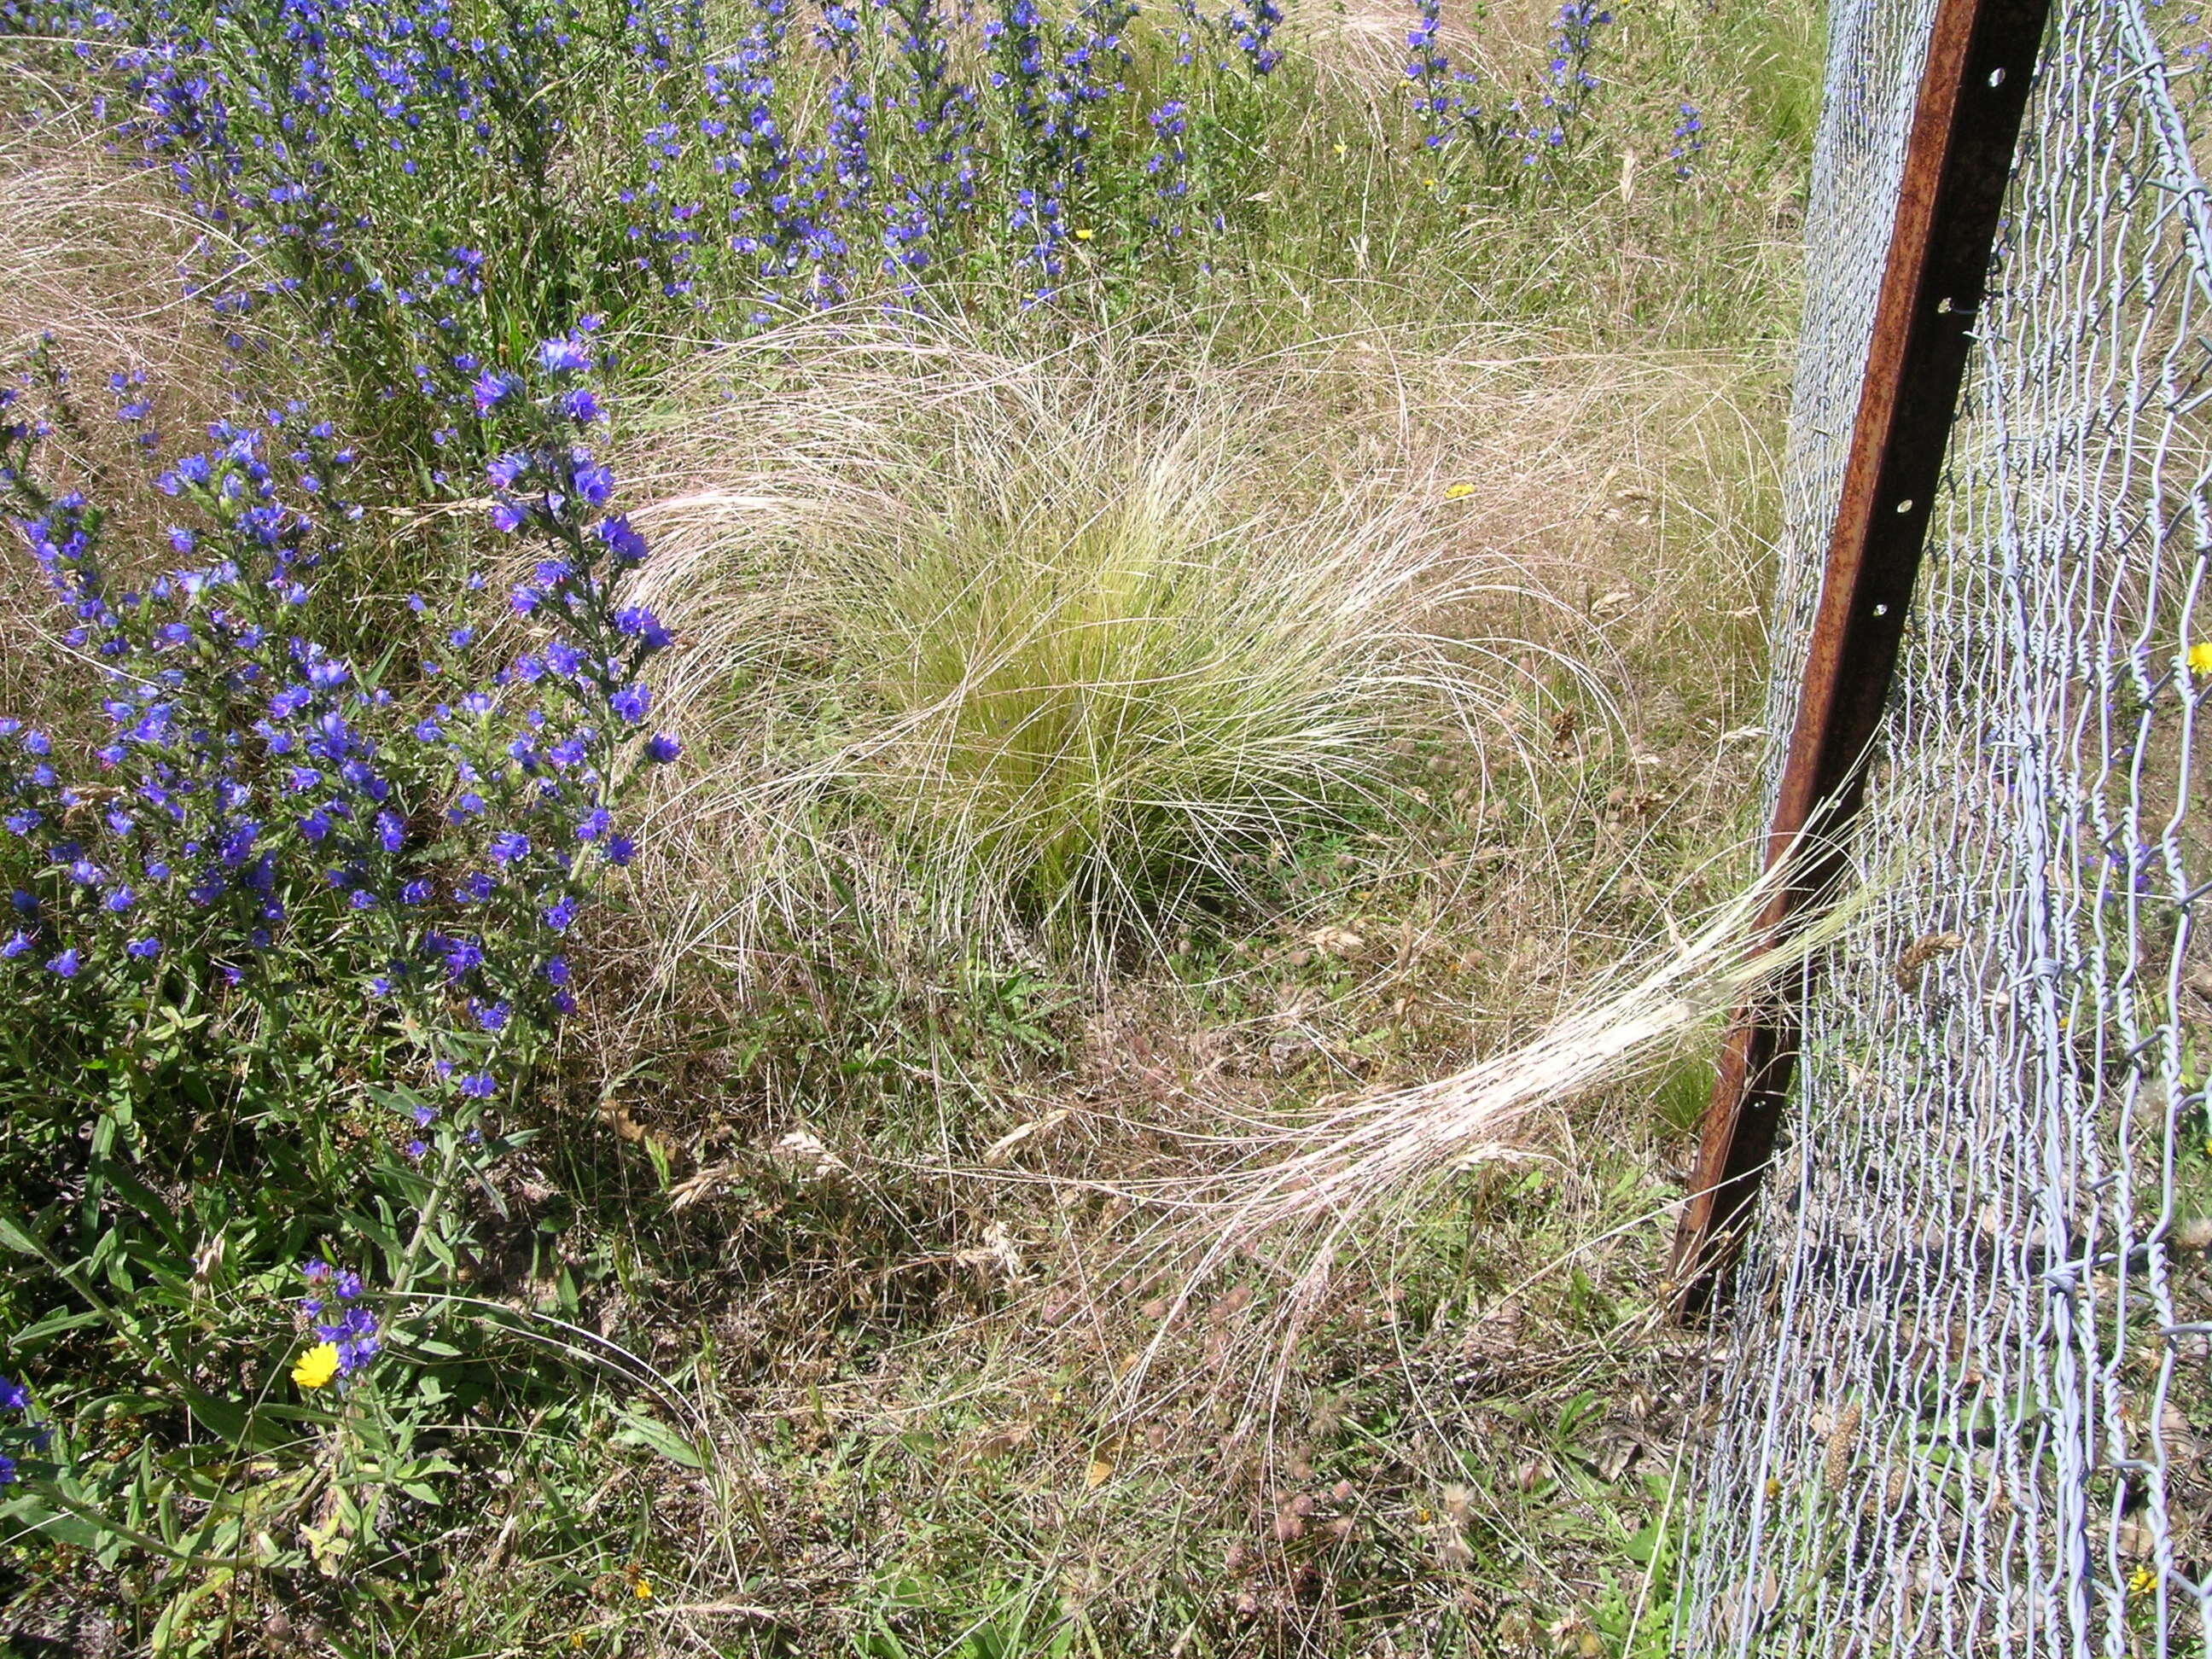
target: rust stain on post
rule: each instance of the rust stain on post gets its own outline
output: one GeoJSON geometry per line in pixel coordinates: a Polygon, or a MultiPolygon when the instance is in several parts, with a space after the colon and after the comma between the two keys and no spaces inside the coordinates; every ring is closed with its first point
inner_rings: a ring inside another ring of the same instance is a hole
{"type": "MultiPolygon", "coordinates": [[[[2029,90],[2049,11],[2049,0],[1938,0],[1915,110],[1863,379],[1791,738],[1765,854],[1770,869],[1787,859],[1793,866],[1757,925],[1762,940],[1780,939],[1832,884],[1864,795],[1866,757],[1887,699],[2029,90]]],[[[1784,986],[1733,1017],[1703,1128],[1697,1173],[1675,1241],[1671,1275],[1679,1313],[1695,1316],[1710,1302],[1739,1242],[1741,1224],[1771,1153],[1796,1055],[1800,1013],[1784,986]]]]}

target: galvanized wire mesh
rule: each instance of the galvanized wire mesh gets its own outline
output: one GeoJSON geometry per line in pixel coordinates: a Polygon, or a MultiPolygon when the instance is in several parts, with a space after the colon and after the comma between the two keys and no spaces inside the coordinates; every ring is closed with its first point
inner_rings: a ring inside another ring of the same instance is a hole
{"type": "MultiPolygon", "coordinates": [[[[2212,1591],[2212,803],[2200,804],[2199,727],[2212,718],[2212,215],[2197,169],[2212,138],[2199,86],[2212,31],[2193,9],[2147,0],[2059,0],[2028,113],[1923,578],[1855,851],[1862,873],[1885,895],[1812,982],[1790,1137],[1769,1175],[1725,1333],[1677,1638],[1692,1654],[2203,1654],[2212,1591]]],[[[1808,238],[1814,254],[1792,437],[1790,527],[1777,603],[1774,731],[1788,730],[1931,9],[1926,0],[1838,0],[1808,238]]]]}

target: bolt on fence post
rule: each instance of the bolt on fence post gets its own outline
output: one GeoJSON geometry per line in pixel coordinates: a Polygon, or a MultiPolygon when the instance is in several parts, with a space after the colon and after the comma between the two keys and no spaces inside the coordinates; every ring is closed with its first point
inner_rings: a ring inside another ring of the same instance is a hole
{"type": "MultiPolygon", "coordinates": [[[[1885,708],[1917,578],[2024,112],[2050,11],[2049,0],[1938,0],[1913,114],[1865,368],[1797,706],[1765,849],[1766,866],[1790,866],[1754,930],[1762,948],[1784,937],[1837,878],[1867,785],[1863,763],[1885,708]]],[[[1695,1176],[1674,1243],[1670,1276],[1677,1315],[1693,1317],[1709,1305],[1731,1261],[1771,1152],[1796,1056],[1800,1014],[1789,984],[1780,983],[1731,1017],[1703,1128],[1695,1176]]]]}

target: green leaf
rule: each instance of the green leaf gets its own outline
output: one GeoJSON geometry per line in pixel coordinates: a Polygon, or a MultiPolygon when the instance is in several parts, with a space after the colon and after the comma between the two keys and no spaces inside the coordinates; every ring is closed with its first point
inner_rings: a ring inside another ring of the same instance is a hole
{"type": "Polygon", "coordinates": [[[646,1447],[684,1468],[697,1470],[704,1468],[704,1461],[696,1450],[670,1426],[635,1410],[625,1410],[623,1413],[623,1425],[611,1437],[617,1444],[646,1447]]]}
{"type": "Polygon", "coordinates": [[[8,1530],[14,1531],[17,1526],[56,1542],[88,1549],[98,1547],[105,1536],[103,1530],[81,1516],[49,1507],[33,1493],[26,1492],[0,1505],[0,1522],[10,1523],[8,1530]]]}
{"type": "Polygon", "coordinates": [[[161,1231],[173,1253],[188,1261],[193,1254],[193,1245],[185,1237],[170,1208],[143,1180],[125,1164],[111,1158],[99,1158],[93,1164],[93,1175],[135,1205],[143,1217],[161,1231]]]}
{"type": "Polygon", "coordinates": [[[187,1392],[185,1401],[191,1415],[208,1432],[230,1446],[254,1451],[271,1451],[283,1448],[293,1439],[265,1411],[239,1400],[193,1389],[187,1392]]]}
{"type": "Polygon", "coordinates": [[[42,1257],[45,1252],[40,1243],[17,1222],[5,1214],[0,1214],[0,1246],[20,1254],[42,1257]]]}
{"type": "Polygon", "coordinates": [[[16,1332],[14,1341],[26,1347],[42,1342],[47,1338],[101,1322],[105,1316],[98,1310],[63,1310],[52,1314],[16,1332]]]}

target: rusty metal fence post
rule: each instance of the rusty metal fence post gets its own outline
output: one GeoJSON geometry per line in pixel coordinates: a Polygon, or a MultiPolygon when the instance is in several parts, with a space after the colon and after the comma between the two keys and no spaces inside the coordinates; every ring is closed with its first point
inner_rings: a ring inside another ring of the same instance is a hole
{"type": "MultiPolygon", "coordinates": [[[[1904,169],[1817,611],[1765,854],[1767,867],[1790,866],[1757,927],[1764,941],[1783,938],[1834,882],[1867,786],[1866,765],[1890,690],[2050,4],[2048,0],[1938,0],[1907,143],[1904,169]]],[[[1785,984],[1732,1018],[1703,1128],[1696,1175],[1675,1240],[1671,1275],[1679,1312],[1693,1316],[1706,1308],[1728,1267],[1774,1145],[1796,1054],[1798,1010],[1785,984]]]]}

